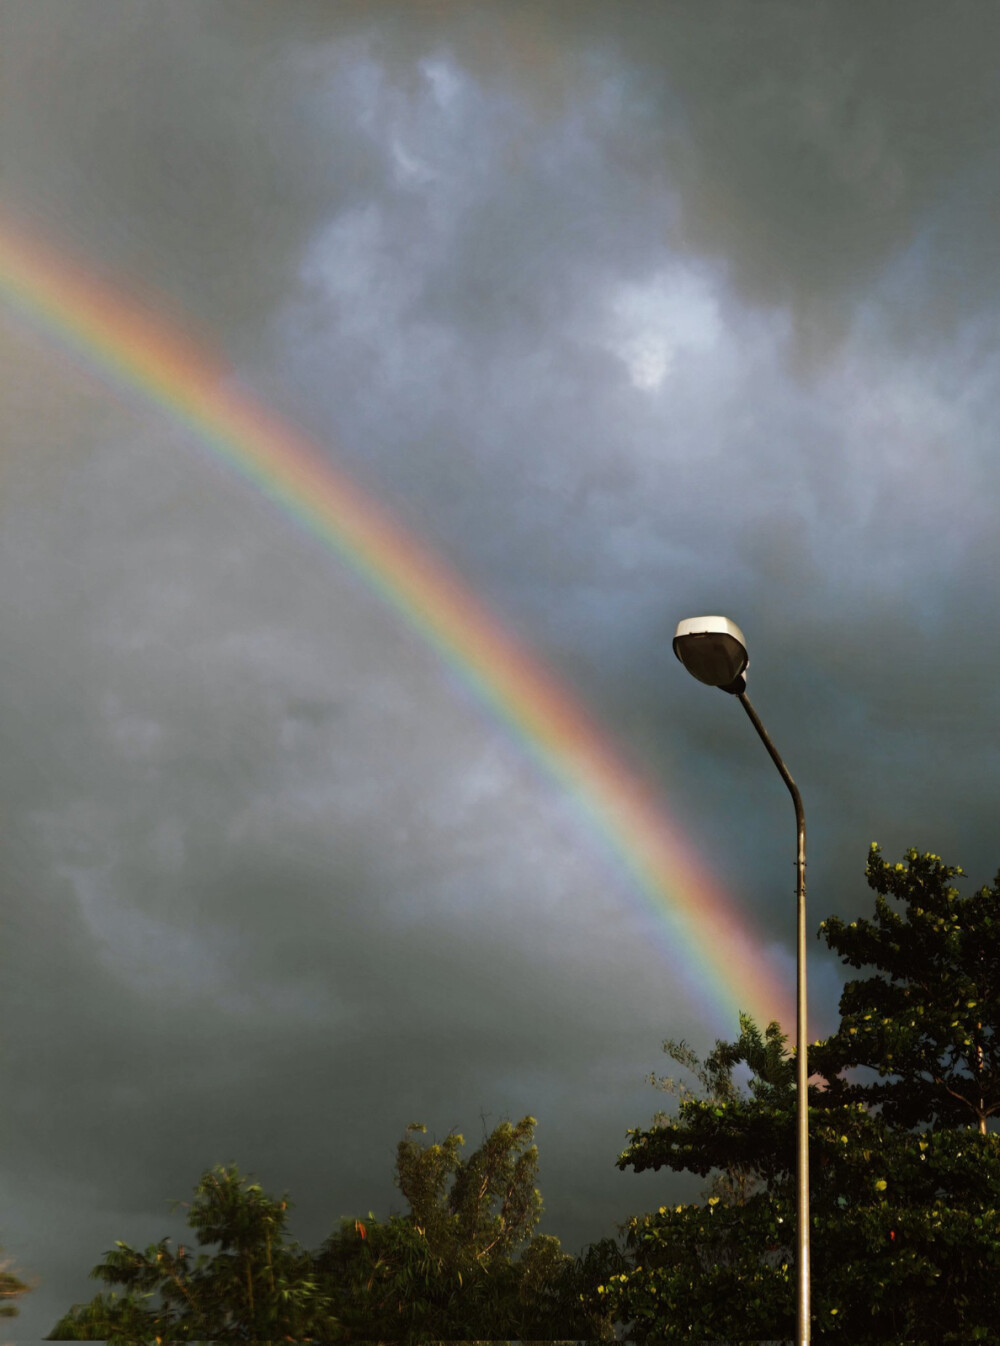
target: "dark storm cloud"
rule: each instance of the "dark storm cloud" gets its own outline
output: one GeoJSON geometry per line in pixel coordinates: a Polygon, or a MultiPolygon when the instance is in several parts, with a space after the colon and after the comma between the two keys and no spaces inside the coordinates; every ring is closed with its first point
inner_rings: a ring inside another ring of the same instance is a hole
{"type": "MultiPolygon", "coordinates": [[[[808,801],[811,912],[858,911],[867,842],[932,847],[984,880],[995,869],[996,461],[995,280],[995,17],[981,7],[808,5],[140,3],[9,0],[3,8],[1,153],[7,203],[211,335],[247,386],[298,424],[443,556],[550,663],[662,790],[666,809],[791,972],[790,807],[736,703],[687,680],[669,650],[674,622],[690,612],[730,612],[751,640],[751,692],[808,801]]],[[[8,1248],[23,1229],[53,1285],[39,1332],[92,1287],[84,1272],[116,1238],[160,1237],[166,1197],[186,1197],[203,1166],[231,1157],[291,1194],[314,1241],[344,1212],[390,1207],[392,1147],[410,1118],[474,1135],[477,1113],[537,1114],[550,1227],[575,1247],[660,1191],[612,1170],[625,1126],[644,1123],[658,1101],[641,1084],[665,1033],[707,1046],[711,988],[686,983],[624,878],[561,796],[427,649],[318,545],[203,458],[178,427],[115,398],[14,323],[4,329],[3,532],[0,542],[5,917],[17,948],[2,976],[13,1099],[8,1248]],[[75,1247],[55,1249],[50,1210],[65,1208],[75,1247]]],[[[812,970],[818,1029],[828,1026],[839,973],[818,956],[812,970]]]]}
{"type": "Polygon", "coordinates": [[[669,234],[671,245],[721,261],[744,300],[793,311],[799,343],[816,356],[847,332],[856,300],[881,279],[884,267],[930,238],[925,274],[910,301],[925,325],[949,333],[971,310],[995,299],[996,233],[990,220],[999,182],[992,135],[1000,108],[990,53],[999,19],[975,5],[955,5],[945,17],[936,3],[881,4],[876,13],[836,3],[791,4],[780,1],[751,6],[552,5],[536,18],[535,39],[553,50],[610,54],[633,96],[628,127],[635,140],[631,165],[668,176],[681,206],[669,234]]]}
{"type": "MultiPolygon", "coordinates": [[[[39,182],[54,161],[103,185],[94,198],[147,247],[166,277],[267,366],[279,401],[335,438],[373,486],[384,485],[465,571],[613,715],[624,704],[638,740],[662,739],[672,711],[660,688],[674,671],[664,610],[686,594],[696,607],[744,603],[764,641],[783,637],[835,590],[918,606],[941,605],[964,568],[932,521],[933,480],[952,457],[946,388],[928,399],[926,367],[901,380],[890,368],[893,307],[935,317],[934,280],[948,253],[925,242],[941,228],[941,196],[959,173],[958,226],[974,223],[972,180],[993,95],[964,11],[943,27],[928,8],[909,9],[900,39],[896,10],[865,21],[839,7],[757,6],[752,17],[724,5],[695,20],[681,11],[596,7],[469,9],[388,6],[304,9],[301,25],[286,25],[271,7],[140,9],[96,37],[77,34],[63,9],[33,10],[52,77],[31,89],[46,96],[37,152],[39,182]],[[710,259],[700,284],[720,307],[725,335],[700,356],[681,352],[667,407],[646,406],[628,376],[661,356],[642,347],[642,328],[663,326],[662,311],[611,332],[615,296],[671,265],[665,298],[678,288],[677,253],[710,259]],[[853,364],[800,394],[781,382],[782,351],[832,350],[871,291],[879,298],[877,330],[853,364]],[[276,304],[282,281],[295,286],[267,342],[228,321],[276,304]],[[143,85],[127,119],[94,113],[131,82],[143,85]],[[961,98],[943,100],[959,55],[964,58],[961,98]],[[886,413],[884,373],[897,384],[897,423],[886,413]],[[268,206],[288,211],[289,229],[264,227],[268,206]],[[906,269],[922,238],[934,265],[906,269]],[[765,583],[777,620],[749,597],[765,583]],[[762,322],[741,314],[733,296],[759,304],[762,322]],[[221,171],[202,174],[210,150],[221,171]],[[275,377],[278,343],[288,366],[275,377]]],[[[810,658],[819,679],[828,649],[863,657],[872,645],[832,625],[828,606],[810,658]]],[[[983,494],[991,474],[966,482],[948,467],[951,510],[983,494]]],[[[962,235],[970,269],[986,231],[962,235]]],[[[978,522],[980,566],[994,550],[978,522]]]]}
{"type": "Polygon", "coordinates": [[[789,304],[820,343],[850,321],[850,305],[931,222],[929,212],[975,163],[978,202],[963,202],[958,233],[946,241],[939,263],[962,263],[962,249],[991,253],[990,229],[976,214],[996,191],[996,172],[990,145],[998,108],[987,48],[995,16],[961,5],[945,19],[937,5],[882,6],[875,16],[852,6],[770,4],[749,9],[717,6],[707,28],[692,12],[668,34],[665,81],[684,108],[687,137],[676,164],[682,202],[681,236],[688,248],[714,251],[727,260],[740,292],[756,303],[789,304]]]}
{"type": "MultiPolygon", "coordinates": [[[[595,195],[611,162],[634,184],[669,181],[679,209],[658,223],[672,247],[719,260],[744,299],[794,312],[800,349],[821,351],[846,331],[854,301],[879,280],[884,267],[929,235],[934,243],[919,286],[905,298],[924,326],[949,328],[989,295],[997,245],[990,221],[998,184],[991,132],[998,110],[991,55],[998,18],[980,6],[919,4],[881,5],[876,13],[836,4],[679,7],[638,5],[296,5],[294,19],[274,5],[106,4],[97,23],[86,7],[12,0],[5,5],[4,193],[71,226],[87,248],[168,291],[223,331],[274,303],[287,282],[312,221],[366,199],[388,175],[387,147],[354,118],[332,122],[313,118],[322,81],[301,56],[360,42],[402,88],[413,87],[418,60],[445,53],[491,90],[531,96],[529,117],[551,119],[611,74],[625,99],[621,115],[598,143],[602,167],[546,181],[557,208],[587,222],[577,194],[595,195]]],[[[489,272],[502,264],[505,236],[524,251],[522,318],[541,297],[531,271],[531,236],[546,216],[519,212],[516,175],[482,203],[488,229],[467,232],[470,289],[457,284],[454,300],[474,304],[478,286],[499,297],[489,272]]],[[[627,267],[628,246],[618,231],[606,244],[627,267]]],[[[559,233],[560,247],[572,252],[578,241],[572,227],[559,233]]]]}
{"type": "Polygon", "coordinates": [[[382,151],[357,127],[324,127],[322,139],[313,135],[308,88],[292,76],[279,50],[244,45],[218,24],[218,11],[200,4],[112,3],[97,13],[80,6],[15,3],[5,4],[2,82],[4,198],[111,269],[174,300],[179,312],[200,318],[216,339],[239,346],[239,328],[273,305],[284,290],[313,218],[366,194],[382,175],[382,151]]]}

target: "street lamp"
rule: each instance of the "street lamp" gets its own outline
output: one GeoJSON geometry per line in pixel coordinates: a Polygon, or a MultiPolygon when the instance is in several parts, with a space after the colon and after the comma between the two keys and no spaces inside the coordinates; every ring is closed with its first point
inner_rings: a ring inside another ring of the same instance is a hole
{"type": "Polygon", "coordinates": [[[802,1346],[810,1342],[810,1294],[807,1051],[805,888],[805,818],[800,793],[745,693],[745,675],[749,662],[745,640],[739,626],[722,616],[704,616],[680,621],[673,640],[674,652],[694,678],[738,697],[788,788],[794,804],[797,829],[797,1054],[797,1342],[802,1346]]]}

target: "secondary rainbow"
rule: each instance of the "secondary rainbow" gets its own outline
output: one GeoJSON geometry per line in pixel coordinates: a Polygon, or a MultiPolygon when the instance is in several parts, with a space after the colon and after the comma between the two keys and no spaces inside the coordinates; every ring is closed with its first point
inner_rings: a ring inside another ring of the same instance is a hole
{"type": "Polygon", "coordinates": [[[795,1012],[774,958],[761,944],[738,905],[718,886],[666,813],[659,797],[623,759],[566,688],[504,631],[500,622],[423,542],[408,534],[389,512],[335,468],[316,444],[233,384],[226,371],[160,317],[7,220],[0,218],[0,292],[9,307],[81,356],[120,387],[133,391],[187,428],[201,442],[330,547],[455,669],[561,787],[571,794],[629,872],[638,892],[654,911],[690,993],[705,992],[735,1030],[735,1010],[746,1009],[764,1023],[774,1017],[791,1027],[795,1012]]]}

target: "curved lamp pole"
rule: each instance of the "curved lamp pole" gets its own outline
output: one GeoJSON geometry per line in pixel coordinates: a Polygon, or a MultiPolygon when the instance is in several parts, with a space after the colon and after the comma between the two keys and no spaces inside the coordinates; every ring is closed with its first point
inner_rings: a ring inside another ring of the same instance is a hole
{"type": "Polygon", "coordinates": [[[749,662],[744,637],[738,626],[722,616],[705,616],[680,621],[672,645],[677,656],[694,678],[738,697],[788,788],[794,804],[797,829],[797,1019],[796,1031],[797,1113],[797,1342],[802,1346],[810,1342],[810,1294],[807,1049],[806,944],[805,921],[805,820],[800,793],[745,693],[745,673],[749,662]]]}

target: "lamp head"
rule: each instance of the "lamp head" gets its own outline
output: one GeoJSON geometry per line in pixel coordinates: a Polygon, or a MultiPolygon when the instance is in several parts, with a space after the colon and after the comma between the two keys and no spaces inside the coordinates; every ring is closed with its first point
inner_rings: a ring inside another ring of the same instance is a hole
{"type": "Polygon", "coordinates": [[[746,685],[744,675],[749,663],[745,640],[739,627],[727,618],[720,616],[702,616],[683,620],[678,624],[673,641],[674,652],[690,674],[701,682],[733,694],[743,693],[746,685]]]}

